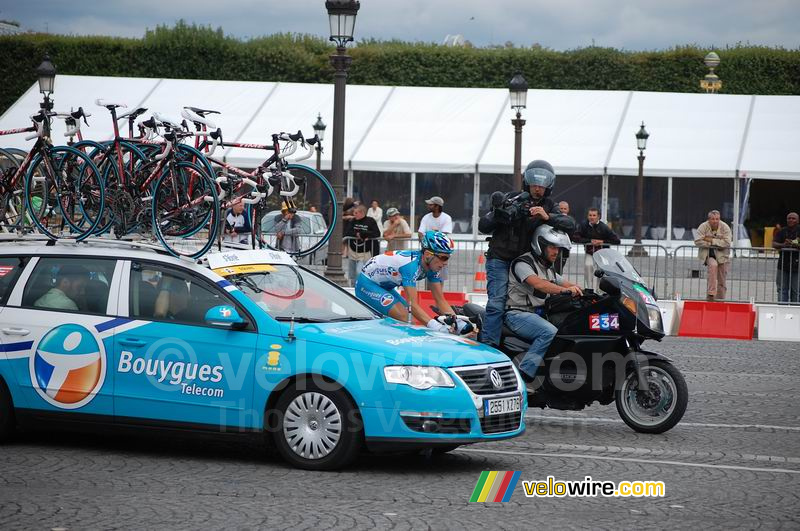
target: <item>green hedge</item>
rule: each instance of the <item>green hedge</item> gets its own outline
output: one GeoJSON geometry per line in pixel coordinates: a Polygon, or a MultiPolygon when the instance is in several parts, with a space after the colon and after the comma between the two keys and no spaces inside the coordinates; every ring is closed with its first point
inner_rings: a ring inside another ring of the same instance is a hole
{"type": "MultiPolygon", "coordinates": [[[[244,41],[225,36],[222,31],[181,23],[172,28],[160,27],[137,39],[26,34],[0,37],[1,63],[0,112],[4,112],[36,79],[34,70],[48,52],[59,73],[77,75],[276,81],[323,83],[333,82],[328,57],[333,50],[331,44],[317,37],[281,34],[244,41]]],[[[702,60],[708,50],[695,47],[679,47],[665,51],[632,52],[593,47],[561,52],[535,47],[455,48],[429,44],[365,41],[349,50],[353,58],[349,83],[373,85],[484,87],[505,88],[514,72],[522,71],[531,88],[630,90],[680,92],[700,92],[699,81],[707,72],[702,60]]],[[[718,73],[724,84],[722,92],[732,94],[800,94],[800,51],[760,47],[738,46],[717,51],[722,61],[718,73]]]]}

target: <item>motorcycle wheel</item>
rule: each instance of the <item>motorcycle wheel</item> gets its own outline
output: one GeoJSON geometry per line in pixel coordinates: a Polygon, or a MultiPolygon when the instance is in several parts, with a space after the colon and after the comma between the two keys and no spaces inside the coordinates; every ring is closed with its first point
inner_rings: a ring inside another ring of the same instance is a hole
{"type": "Polygon", "coordinates": [[[628,373],[622,385],[616,392],[616,406],[621,419],[635,431],[643,433],[663,433],[675,426],[681,419],[685,412],[688,402],[688,388],[680,371],[669,363],[661,360],[652,360],[643,370],[649,386],[648,392],[642,392],[639,388],[639,382],[635,370],[628,373]]]}

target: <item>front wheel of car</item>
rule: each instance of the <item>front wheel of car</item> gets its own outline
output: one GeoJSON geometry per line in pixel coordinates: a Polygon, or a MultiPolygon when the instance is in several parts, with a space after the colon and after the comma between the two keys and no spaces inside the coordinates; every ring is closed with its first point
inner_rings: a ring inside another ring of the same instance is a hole
{"type": "Polygon", "coordinates": [[[330,383],[322,387],[306,381],[283,393],[276,404],[277,422],[272,433],[275,446],[284,459],[295,467],[310,470],[332,470],[345,467],[357,457],[362,445],[363,435],[363,425],[357,409],[347,394],[340,388],[332,388],[330,383]]]}
{"type": "Polygon", "coordinates": [[[4,382],[0,378],[0,443],[4,443],[10,438],[15,426],[13,405],[10,393],[4,382]]]}

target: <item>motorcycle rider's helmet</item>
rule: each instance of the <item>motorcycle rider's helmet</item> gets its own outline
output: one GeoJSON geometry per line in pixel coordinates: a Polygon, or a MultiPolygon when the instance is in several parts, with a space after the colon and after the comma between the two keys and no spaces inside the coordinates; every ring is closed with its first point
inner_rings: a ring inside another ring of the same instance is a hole
{"type": "Polygon", "coordinates": [[[546,262],[546,250],[549,245],[555,246],[561,249],[555,262],[560,268],[563,255],[571,250],[571,241],[568,235],[564,232],[556,229],[549,225],[543,224],[538,227],[535,231],[531,242],[532,254],[541,261],[546,262]]]}
{"type": "Polygon", "coordinates": [[[449,255],[454,252],[454,244],[453,240],[443,233],[439,231],[428,230],[424,234],[421,245],[423,249],[433,252],[435,254],[444,254],[449,255]]]}
{"type": "Polygon", "coordinates": [[[556,176],[554,169],[551,164],[544,160],[537,159],[529,163],[526,168],[523,175],[524,179],[525,191],[531,186],[541,186],[545,188],[545,198],[550,194],[555,184],[556,176]]]}

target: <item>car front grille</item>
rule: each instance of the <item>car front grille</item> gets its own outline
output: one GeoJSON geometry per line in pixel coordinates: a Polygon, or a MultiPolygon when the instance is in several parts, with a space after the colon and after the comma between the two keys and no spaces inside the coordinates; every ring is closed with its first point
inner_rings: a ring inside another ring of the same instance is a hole
{"type": "Polygon", "coordinates": [[[515,372],[510,362],[503,364],[495,364],[473,368],[468,367],[452,369],[469,388],[474,394],[483,396],[518,391],[518,381],[515,372]],[[494,385],[491,378],[491,371],[496,369],[503,383],[499,388],[494,385]]]}
{"type": "Polygon", "coordinates": [[[515,413],[510,413],[485,417],[480,420],[482,432],[485,434],[490,434],[514,431],[519,428],[521,421],[521,412],[513,412],[515,413]]]}

